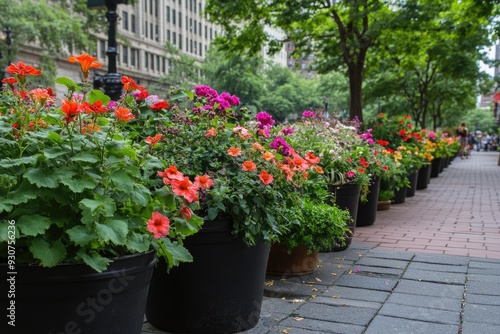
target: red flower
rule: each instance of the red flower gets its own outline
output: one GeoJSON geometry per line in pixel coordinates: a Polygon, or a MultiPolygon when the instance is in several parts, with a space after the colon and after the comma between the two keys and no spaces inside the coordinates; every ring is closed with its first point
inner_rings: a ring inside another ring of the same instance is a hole
{"type": "Polygon", "coordinates": [[[305,156],[306,161],[311,164],[313,165],[318,163],[320,162],[320,158],[316,156],[311,152],[307,152],[305,156]]]}
{"type": "Polygon", "coordinates": [[[171,180],[182,180],[184,177],[184,175],[180,172],[178,170],[175,166],[169,166],[171,167],[167,168],[162,172],[158,172],[158,174],[160,177],[167,178],[171,180]]]}
{"type": "Polygon", "coordinates": [[[131,113],[129,109],[125,107],[121,106],[114,111],[116,117],[125,122],[127,122],[135,118],[135,115],[131,113]]]}
{"type": "Polygon", "coordinates": [[[21,61],[20,61],[16,64],[12,63],[6,68],[6,72],[8,73],[17,75],[17,77],[20,83],[23,84],[25,83],[25,79],[26,75],[31,75],[36,76],[41,75],[41,71],[31,66],[26,65],[21,61]]]}
{"type": "Polygon", "coordinates": [[[182,207],[180,211],[181,215],[185,217],[188,222],[191,218],[193,212],[192,211],[192,210],[183,203],[182,202],[182,207]]]}
{"type": "Polygon", "coordinates": [[[273,176],[264,170],[260,173],[259,177],[262,182],[266,185],[271,184],[273,180],[273,176]]]}
{"type": "Polygon", "coordinates": [[[71,63],[80,63],[82,73],[83,73],[84,78],[85,80],[88,76],[88,75],[90,68],[99,68],[103,66],[101,63],[94,61],[98,58],[97,57],[93,57],[88,54],[84,53],[80,54],[82,55],[68,57],[68,61],[71,63]]]}
{"type": "Polygon", "coordinates": [[[167,101],[163,101],[163,100],[156,103],[151,106],[150,107],[151,110],[158,110],[165,109],[169,108],[169,103],[167,101]]]}
{"type": "Polygon", "coordinates": [[[145,142],[149,145],[153,147],[161,140],[162,136],[162,134],[157,134],[153,137],[149,136],[145,139],[145,142]]]}
{"type": "Polygon", "coordinates": [[[107,112],[108,112],[108,108],[105,106],[103,106],[102,101],[99,100],[94,103],[95,104],[90,104],[90,103],[86,101],[82,103],[82,107],[87,114],[103,114],[107,112]]]}
{"type": "Polygon", "coordinates": [[[188,177],[185,177],[181,180],[172,180],[171,182],[172,190],[176,195],[184,197],[188,202],[198,201],[197,192],[198,194],[198,187],[190,181],[188,177]]]}
{"type": "Polygon", "coordinates": [[[138,85],[137,85],[133,79],[127,76],[122,76],[121,79],[122,84],[124,85],[124,89],[129,93],[135,90],[137,90],[141,87],[138,85]]]}
{"type": "Polygon", "coordinates": [[[170,226],[170,223],[169,218],[156,211],[152,213],[152,218],[148,220],[147,224],[147,228],[149,232],[151,232],[156,239],[164,237],[166,237],[168,234],[170,226]]]}
{"type": "Polygon", "coordinates": [[[74,101],[70,101],[63,99],[62,102],[63,104],[60,108],[64,113],[65,114],[62,119],[66,121],[66,125],[67,124],[73,121],[76,116],[83,111],[82,107],[81,106],[78,102],[74,101]]]}
{"type": "Polygon", "coordinates": [[[402,129],[399,131],[399,135],[402,137],[405,137],[406,135],[406,133],[404,129],[402,129]]]}
{"type": "Polygon", "coordinates": [[[207,175],[206,174],[204,175],[195,177],[195,185],[199,187],[201,189],[207,189],[213,186],[214,184],[213,180],[207,175]]]}
{"type": "Polygon", "coordinates": [[[369,167],[369,163],[362,157],[360,159],[360,164],[364,166],[363,167],[367,168],[369,167]]]}
{"type": "Polygon", "coordinates": [[[256,164],[253,162],[249,160],[246,160],[242,165],[242,169],[243,171],[247,171],[252,172],[256,170],[256,164]]]}
{"type": "Polygon", "coordinates": [[[389,141],[384,140],[380,139],[376,141],[378,142],[377,143],[382,146],[384,146],[384,147],[389,145],[389,141]]]}

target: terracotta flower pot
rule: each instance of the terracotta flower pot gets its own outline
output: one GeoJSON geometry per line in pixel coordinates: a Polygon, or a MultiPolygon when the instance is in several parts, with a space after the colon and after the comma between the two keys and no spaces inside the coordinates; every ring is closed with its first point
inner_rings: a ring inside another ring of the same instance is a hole
{"type": "Polygon", "coordinates": [[[287,248],[279,244],[273,244],[270,251],[266,274],[271,275],[296,276],[310,274],[317,268],[318,262],[318,252],[313,252],[308,255],[308,247],[304,246],[299,246],[293,249],[290,254],[287,252],[287,248]]]}
{"type": "Polygon", "coordinates": [[[389,200],[385,200],[387,201],[378,201],[377,206],[377,211],[389,210],[391,206],[391,201],[389,200]]]}

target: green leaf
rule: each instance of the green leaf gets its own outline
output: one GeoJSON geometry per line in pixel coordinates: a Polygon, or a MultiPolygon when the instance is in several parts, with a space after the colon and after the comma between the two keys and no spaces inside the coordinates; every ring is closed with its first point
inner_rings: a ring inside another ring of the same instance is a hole
{"type": "Polygon", "coordinates": [[[79,87],[78,86],[74,81],[66,77],[60,77],[56,79],[56,83],[66,86],[69,90],[78,90],[79,87]]]}
{"type": "Polygon", "coordinates": [[[86,189],[92,189],[96,188],[97,184],[98,184],[93,178],[88,175],[83,175],[76,178],[60,178],[59,182],[69,187],[71,191],[75,192],[76,193],[81,193],[86,189]]]}
{"type": "Polygon", "coordinates": [[[63,140],[59,134],[55,132],[50,132],[47,138],[48,139],[57,143],[62,143],[63,141],[63,140]]]}
{"type": "Polygon", "coordinates": [[[105,270],[110,262],[111,262],[109,259],[105,258],[98,254],[93,252],[89,255],[86,251],[85,249],[80,249],[77,253],[77,254],[84,262],[85,263],[98,272],[101,272],[105,270]]]}
{"type": "Polygon", "coordinates": [[[93,104],[98,101],[102,101],[102,102],[104,106],[108,104],[110,101],[111,100],[109,96],[105,95],[101,90],[92,90],[88,95],[88,99],[91,104],[93,104]]]}
{"type": "Polygon", "coordinates": [[[130,195],[131,198],[134,203],[134,204],[138,205],[142,207],[147,206],[150,201],[150,194],[149,190],[145,187],[144,186],[140,186],[137,190],[131,192],[130,195]]]}
{"type": "Polygon", "coordinates": [[[51,221],[48,217],[44,217],[35,213],[34,215],[24,215],[19,218],[16,225],[19,230],[23,234],[27,236],[36,236],[45,233],[47,229],[51,226],[51,221]]]}
{"type": "Polygon", "coordinates": [[[218,213],[218,209],[212,207],[208,209],[208,218],[211,220],[215,219],[217,217],[218,213]]]}
{"type": "Polygon", "coordinates": [[[9,239],[8,240],[9,236],[8,229],[9,231],[9,225],[8,220],[1,220],[0,223],[0,241],[6,243],[9,239]]]}
{"type": "Polygon", "coordinates": [[[140,253],[148,251],[150,249],[150,245],[151,243],[149,239],[149,236],[144,234],[134,233],[128,238],[127,243],[127,248],[133,251],[140,253]]]}
{"type": "Polygon", "coordinates": [[[120,244],[125,244],[126,238],[128,231],[128,225],[126,221],[115,219],[109,219],[106,224],[102,224],[96,223],[96,228],[99,238],[107,242],[110,241],[115,244],[122,245],[120,244]]]}
{"type": "Polygon", "coordinates": [[[80,246],[84,246],[89,244],[98,237],[96,233],[85,226],[76,226],[72,228],[67,230],[66,232],[69,236],[71,241],[77,245],[80,246]]]}
{"type": "Polygon", "coordinates": [[[62,261],[66,256],[66,251],[64,246],[60,239],[53,243],[52,245],[45,241],[42,236],[34,239],[29,247],[30,250],[35,258],[40,260],[42,266],[47,267],[52,267],[56,265],[62,261]]]}
{"type": "Polygon", "coordinates": [[[192,262],[193,260],[192,256],[186,248],[182,245],[176,242],[172,242],[169,238],[162,238],[158,240],[163,242],[168,253],[168,258],[165,258],[169,264],[169,268],[173,266],[177,266],[181,262],[192,262]]]}
{"type": "Polygon", "coordinates": [[[48,159],[53,159],[62,155],[64,155],[67,151],[62,149],[62,148],[58,146],[56,147],[52,147],[45,150],[44,151],[44,156],[48,159]]]}
{"type": "Polygon", "coordinates": [[[88,152],[81,152],[70,158],[72,159],[69,160],[77,162],[78,161],[82,162],[95,163],[99,162],[99,160],[100,160],[98,156],[88,152]]]}
{"type": "Polygon", "coordinates": [[[16,159],[8,159],[8,158],[1,161],[1,167],[3,168],[7,168],[19,166],[25,164],[32,165],[37,162],[37,158],[41,155],[37,154],[28,157],[24,157],[16,159]]]}
{"type": "Polygon", "coordinates": [[[24,174],[24,178],[33,184],[34,184],[40,188],[46,187],[49,188],[56,188],[58,183],[57,180],[57,175],[51,171],[52,172],[47,172],[40,168],[34,168],[29,170],[24,174]]]}

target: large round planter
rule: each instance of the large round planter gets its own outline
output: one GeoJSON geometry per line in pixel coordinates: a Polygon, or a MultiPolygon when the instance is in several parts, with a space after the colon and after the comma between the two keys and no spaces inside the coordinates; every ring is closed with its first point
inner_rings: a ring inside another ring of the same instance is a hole
{"type": "Polygon", "coordinates": [[[343,240],[339,240],[339,241],[333,244],[331,248],[323,250],[322,251],[334,252],[338,251],[342,251],[348,248],[352,241],[353,235],[355,229],[357,216],[358,206],[360,194],[360,187],[355,184],[343,184],[343,185],[330,188],[330,191],[334,192],[334,203],[340,208],[344,210],[348,210],[351,217],[351,220],[348,226],[350,233],[350,235],[345,236],[343,240]]]}
{"type": "Polygon", "coordinates": [[[0,284],[2,291],[2,309],[7,311],[7,319],[3,319],[1,333],[45,334],[56,333],[129,334],[140,334],[142,330],[148,290],[155,262],[155,251],[146,253],[119,257],[109,264],[107,270],[99,273],[84,264],[61,264],[51,268],[25,265],[15,265],[15,275],[9,275],[7,265],[0,265],[1,269],[11,281],[3,279],[0,284]],[[15,315],[15,327],[8,326],[9,315],[15,315]],[[8,289],[15,290],[15,296],[7,300],[8,289]],[[12,306],[9,312],[7,303],[12,306]]]}
{"type": "Polygon", "coordinates": [[[398,190],[395,190],[394,192],[394,196],[392,200],[392,203],[395,204],[400,204],[405,202],[406,196],[406,192],[408,188],[404,187],[403,187],[398,190]]]}
{"type": "Polygon", "coordinates": [[[442,158],[435,158],[432,160],[431,167],[431,178],[434,178],[439,176],[442,160],[442,158]]]}
{"type": "Polygon", "coordinates": [[[417,181],[418,175],[418,171],[409,175],[408,177],[410,184],[411,185],[407,188],[406,189],[406,198],[415,196],[416,190],[417,181]]]}
{"type": "Polygon", "coordinates": [[[269,254],[269,258],[266,271],[268,275],[295,276],[310,274],[318,267],[318,252],[312,252],[308,254],[308,247],[304,246],[299,246],[295,248],[289,253],[287,252],[287,248],[279,244],[273,244],[269,254]]]}
{"type": "Polygon", "coordinates": [[[421,167],[418,172],[416,187],[417,190],[423,190],[427,188],[429,182],[431,169],[431,165],[428,165],[421,167]]]}
{"type": "Polygon", "coordinates": [[[153,326],[171,333],[232,333],[246,330],[255,326],[259,320],[262,302],[266,269],[270,249],[262,243],[249,247],[239,238],[232,236],[232,220],[206,221],[200,232],[186,239],[184,244],[193,256],[193,263],[185,263],[173,268],[167,273],[164,262],[160,261],[154,271],[146,309],[146,317],[153,326]]]}
{"type": "Polygon", "coordinates": [[[380,184],[381,180],[380,177],[376,177],[370,181],[369,190],[367,197],[367,201],[365,202],[359,201],[358,206],[356,221],[356,227],[363,226],[368,226],[374,224],[376,217],[378,198],[380,190],[380,184]]]}

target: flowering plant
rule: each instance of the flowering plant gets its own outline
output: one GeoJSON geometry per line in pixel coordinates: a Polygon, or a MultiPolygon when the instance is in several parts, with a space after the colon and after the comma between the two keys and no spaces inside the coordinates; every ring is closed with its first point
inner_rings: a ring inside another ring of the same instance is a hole
{"type": "Polygon", "coordinates": [[[50,268],[62,262],[84,262],[100,273],[114,257],[154,250],[166,259],[170,267],[192,259],[182,244],[182,239],[198,230],[203,220],[190,212],[199,208],[197,201],[188,201],[177,191],[180,182],[163,183],[157,173],[165,169],[165,164],[156,157],[149,154],[149,146],[145,143],[133,143],[125,126],[134,116],[125,106],[114,103],[100,91],[90,89],[87,81],[89,68],[101,66],[93,57],[83,54],[70,57],[68,61],[80,64],[84,79],[81,87],[67,78],[60,78],[56,81],[69,87],[67,95],[58,102],[52,89],[35,88],[30,90],[27,76],[41,74],[39,70],[20,62],[7,66],[7,72],[16,76],[3,79],[4,87],[0,95],[0,232],[2,257],[7,254],[7,246],[16,245],[16,263],[37,264],[50,268]]]}
{"type": "Polygon", "coordinates": [[[199,199],[200,208],[197,212],[204,217],[207,225],[212,220],[230,217],[233,221],[233,233],[251,245],[261,240],[269,243],[278,240],[283,230],[284,214],[286,208],[296,206],[300,199],[298,190],[302,182],[311,174],[316,173],[314,160],[301,156],[277,137],[269,134],[274,121],[264,113],[257,114],[257,122],[247,122],[250,118],[245,109],[235,110],[240,101],[237,97],[225,92],[220,94],[208,86],[198,86],[192,91],[183,91],[172,88],[166,100],[150,95],[130,78],[123,78],[127,85],[124,101],[137,117],[127,125],[141,138],[148,135],[151,153],[168,163],[174,172],[177,168],[183,171],[182,177],[195,178],[198,188],[194,188],[192,183],[186,180],[185,185],[186,196],[193,199],[199,199]]]}

